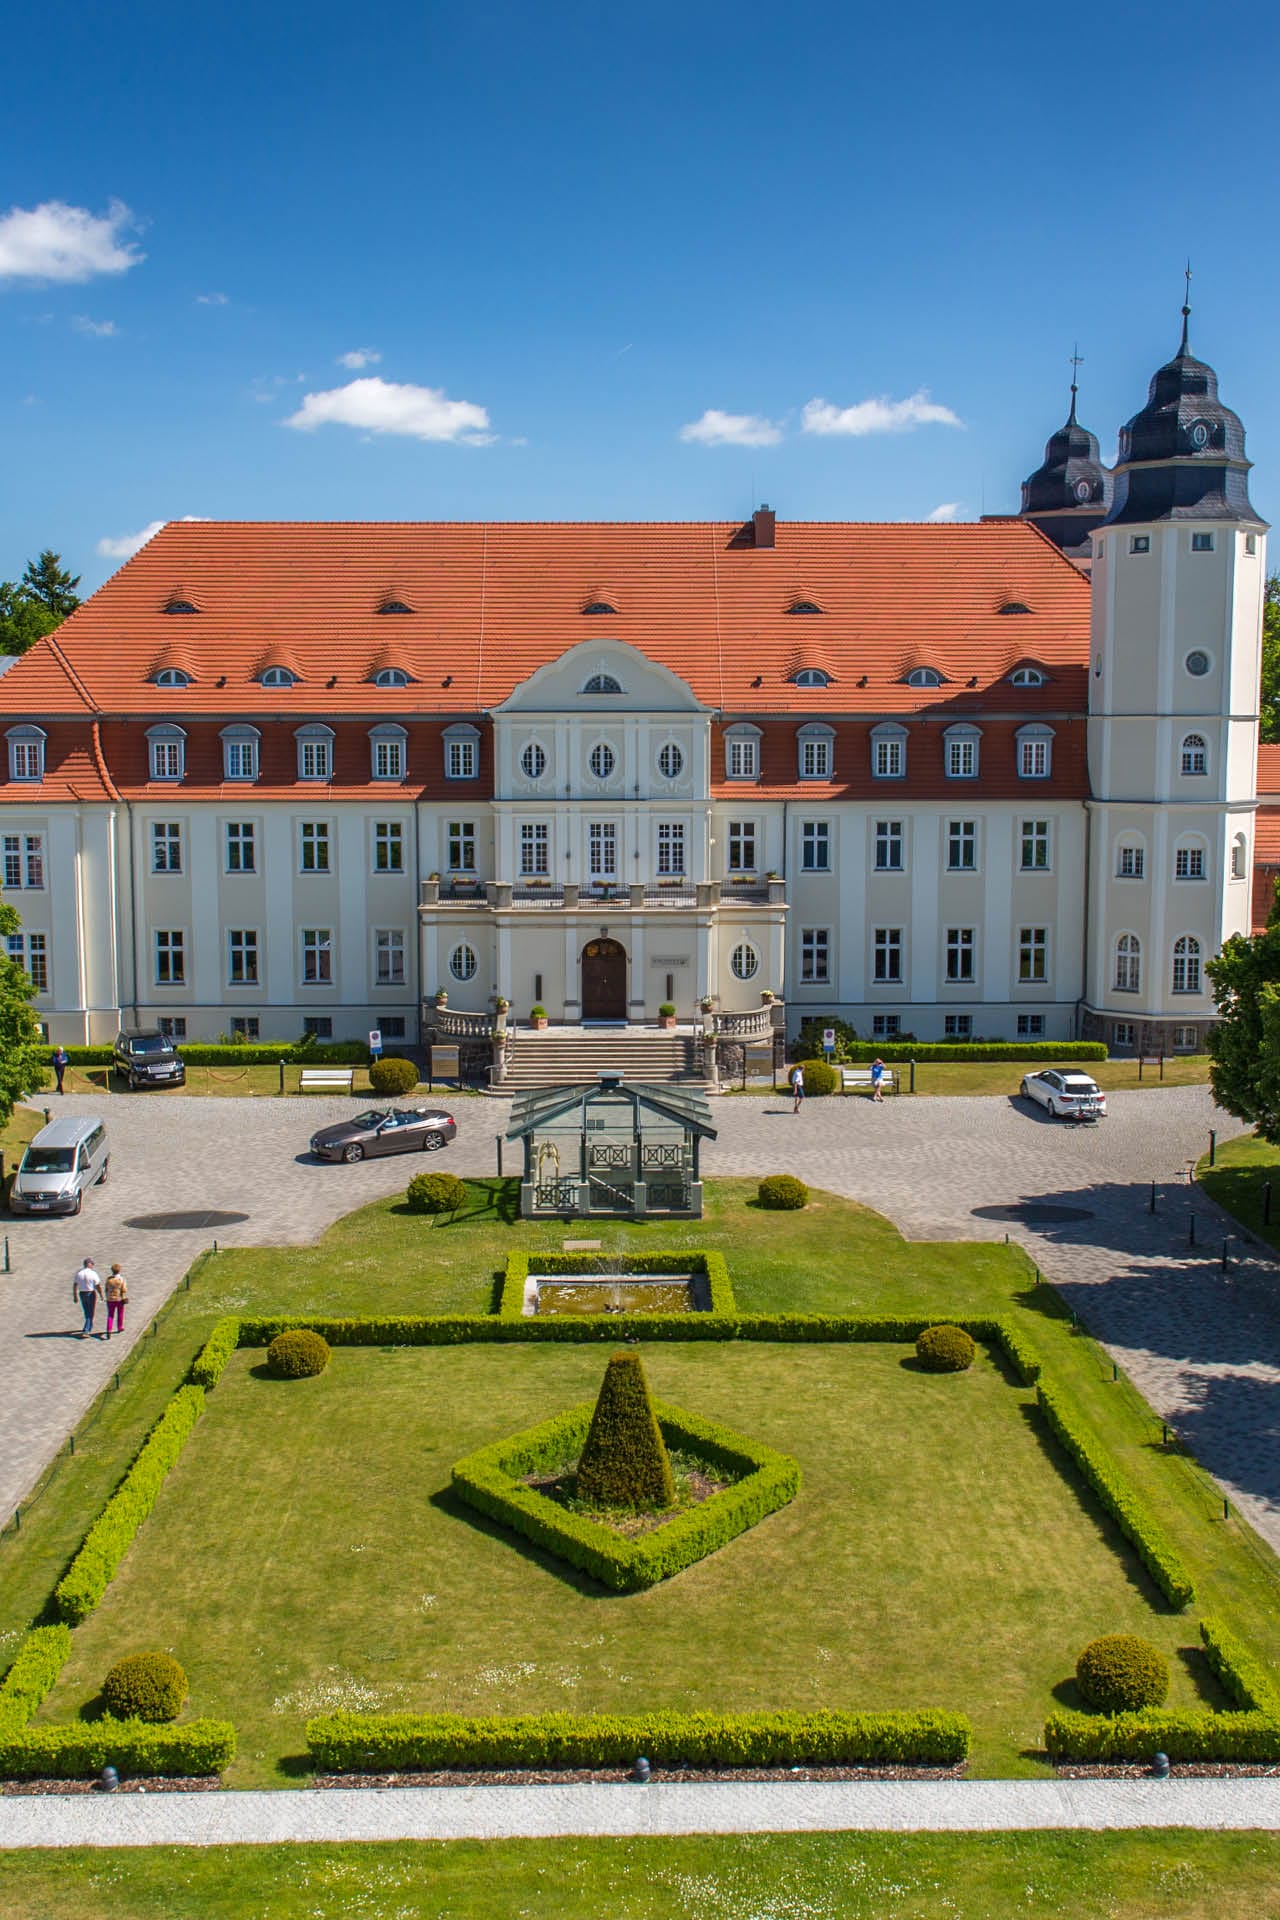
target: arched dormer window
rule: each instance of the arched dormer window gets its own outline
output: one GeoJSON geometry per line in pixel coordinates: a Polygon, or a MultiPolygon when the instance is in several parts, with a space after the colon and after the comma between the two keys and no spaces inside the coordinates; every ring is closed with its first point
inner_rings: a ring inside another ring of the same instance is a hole
{"type": "Polygon", "coordinates": [[[604,672],[599,672],[590,676],[581,690],[584,695],[620,695],[624,689],[614,676],[604,672]]]}
{"type": "Polygon", "coordinates": [[[944,733],[944,763],[946,776],[950,779],[976,779],[979,769],[980,730],[974,725],[957,724],[947,728],[944,733]]]}
{"type": "Polygon", "coordinates": [[[297,749],[297,776],[300,781],[315,782],[326,782],[332,779],[334,731],[326,725],[314,723],[295,729],[297,749]]]}
{"type": "Polygon", "coordinates": [[[874,727],[871,732],[872,775],[878,779],[897,779],[905,776],[907,733],[904,727],[897,723],[887,722],[874,727]]]}
{"type": "Polygon", "coordinates": [[[28,723],[11,727],[6,734],[9,750],[9,776],[12,781],[39,782],[44,778],[46,734],[40,727],[28,723]]]}
{"type": "Polygon", "coordinates": [[[1015,600],[1009,600],[1001,605],[997,610],[999,615],[1005,616],[1030,614],[1031,610],[1025,603],[1015,600]]]}
{"type": "Polygon", "coordinates": [[[944,677],[937,669],[930,667],[919,667],[912,670],[906,677],[906,683],[910,688],[921,689],[935,688],[944,684],[944,677]]]}
{"type": "Polygon", "coordinates": [[[1044,779],[1051,776],[1054,729],[1044,725],[1027,725],[1017,729],[1017,769],[1019,777],[1025,779],[1044,779]]]}
{"type": "Polygon", "coordinates": [[[175,668],[162,668],[153,675],[153,684],[162,688],[184,688],[192,683],[192,675],[183,669],[175,668]]]}
{"type": "Polygon", "coordinates": [[[1141,943],[1137,935],[1123,932],[1116,941],[1114,983],[1116,991],[1138,993],[1141,989],[1141,943]]]}
{"type": "Polygon", "coordinates": [[[815,602],[808,599],[798,598],[789,605],[786,610],[789,615],[820,615],[824,610],[815,602]]]}
{"type": "Polygon", "coordinates": [[[1180,752],[1180,767],[1182,775],[1195,776],[1202,776],[1207,774],[1208,749],[1205,737],[1198,733],[1190,733],[1182,740],[1180,752]]]}
{"type": "Polygon", "coordinates": [[[798,776],[800,780],[830,780],[833,773],[834,732],[830,727],[823,725],[807,725],[799,729],[797,736],[798,756],[798,776]]]}
{"type": "Polygon", "coordinates": [[[407,757],[407,731],[401,726],[389,723],[376,726],[370,730],[371,756],[371,776],[374,781],[401,782],[405,778],[407,757]]]}
{"type": "Polygon", "coordinates": [[[792,674],[792,682],[796,687],[811,688],[825,688],[831,683],[831,676],[825,670],[818,668],[803,668],[792,674]]]}
{"type": "Polygon", "coordinates": [[[248,725],[236,724],[222,728],[220,735],[223,747],[223,776],[225,781],[248,782],[257,781],[259,768],[260,735],[258,729],[248,725]]]}
{"type": "Polygon", "coordinates": [[[732,781],[755,781],[759,779],[761,729],[744,721],[729,727],[725,734],[725,779],[732,781]]]}
{"type": "Polygon", "coordinates": [[[593,599],[585,604],[581,609],[583,616],[616,615],[617,609],[604,599],[593,599]]]}
{"type": "Polygon", "coordinates": [[[385,667],[377,671],[373,677],[373,685],[382,690],[402,688],[409,684],[410,676],[404,669],[396,667],[385,667]]]}
{"type": "Polygon", "coordinates": [[[1039,668],[1032,666],[1023,666],[1014,670],[1010,676],[1011,684],[1016,687],[1027,688],[1044,686],[1047,682],[1048,676],[1039,668]]]}
{"type": "Polygon", "coordinates": [[[408,615],[414,610],[400,598],[388,597],[378,607],[376,612],[380,615],[408,615]]]}
{"type": "Polygon", "coordinates": [[[172,723],[150,727],[146,734],[149,750],[149,776],[152,781],[180,781],[185,775],[185,731],[172,723]]]}
{"type": "Polygon", "coordinates": [[[176,596],[169,599],[162,608],[162,612],[167,615],[195,615],[199,609],[190,601],[180,596],[176,596]]]}
{"type": "Polygon", "coordinates": [[[266,667],[259,676],[259,684],[265,688],[288,688],[296,683],[298,676],[289,668],[279,665],[266,667]]]}
{"type": "Polygon", "coordinates": [[[446,728],[443,737],[446,778],[450,780],[467,780],[476,778],[479,771],[479,751],[480,735],[476,728],[466,723],[457,723],[446,728]]]}

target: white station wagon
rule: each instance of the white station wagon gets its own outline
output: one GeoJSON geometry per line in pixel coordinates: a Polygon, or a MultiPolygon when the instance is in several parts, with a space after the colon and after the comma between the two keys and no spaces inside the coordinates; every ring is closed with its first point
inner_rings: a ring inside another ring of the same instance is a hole
{"type": "Polygon", "coordinates": [[[1106,1096],[1091,1077],[1081,1072],[1064,1068],[1044,1070],[1024,1077],[1021,1084],[1021,1095],[1044,1105],[1053,1116],[1084,1122],[1107,1117],[1106,1096]]]}

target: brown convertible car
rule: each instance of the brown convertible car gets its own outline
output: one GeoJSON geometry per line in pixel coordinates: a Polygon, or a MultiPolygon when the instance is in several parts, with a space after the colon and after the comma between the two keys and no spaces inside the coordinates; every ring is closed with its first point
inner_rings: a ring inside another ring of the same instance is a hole
{"type": "Polygon", "coordinates": [[[367,1111],[313,1134],[310,1143],[311,1152],[323,1160],[357,1162],[366,1157],[412,1151],[435,1151],[443,1147],[456,1136],[456,1123],[450,1114],[442,1110],[389,1109],[367,1111]]]}

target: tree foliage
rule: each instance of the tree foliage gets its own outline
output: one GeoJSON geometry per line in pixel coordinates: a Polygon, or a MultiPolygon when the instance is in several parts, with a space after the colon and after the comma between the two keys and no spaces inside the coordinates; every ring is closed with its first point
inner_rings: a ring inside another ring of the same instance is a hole
{"type": "Polygon", "coordinates": [[[1213,1093],[1218,1106],[1253,1124],[1261,1138],[1280,1143],[1280,902],[1273,904],[1266,928],[1254,936],[1233,935],[1207,967],[1218,1013],[1218,1024],[1208,1035],[1213,1093]]]}
{"type": "Polygon", "coordinates": [[[35,987],[21,965],[9,955],[8,938],[20,932],[21,922],[18,913],[10,904],[0,902],[0,1124],[7,1121],[17,1101],[44,1085],[45,1076],[40,1028],[31,1003],[35,987]]]}
{"type": "Polygon", "coordinates": [[[64,619],[81,604],[75,590],[80,582],[80,576],[73,576],[61,564],[61,556],[48,549],[41,551],[36,560],[28,562],[22,577],[21,588],[29,598],[45,608],[58,621],[64,619]]]}
{"type": "Polygon", "coordinates": [[[650,1511],[668,1508],[674,1501],[673,1481],[666,1447],[651,1403],[646,1376],[638,1352],[622,1352],[609,1360],[577,1471],[577,1495],[600,1506],[650,1511]]]}
{"type": "Polygon", "coordinates": [[[59,625],[81,603],[76,592],[80,578],[62,567],[59,555],[47,549],[27,564],[20,582],[0,581],[0,654],[17,655],[25,652],[59,625]]]}
{"type": "Polygon", "coordinates": [[[1267,580],[1264,605],[1260,702],[1260,738],[1265,743],[1280,743],[1280,575],[1273,575],[1267,580]]]}

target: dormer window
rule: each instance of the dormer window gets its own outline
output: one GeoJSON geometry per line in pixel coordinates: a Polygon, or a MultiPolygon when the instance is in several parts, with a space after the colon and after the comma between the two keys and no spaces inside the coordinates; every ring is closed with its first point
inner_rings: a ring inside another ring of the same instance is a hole
{"type": "Polygon", "coordinates": [[[1052,756],[1053,730],[1046,726],[1025,726],[1016,731],[1018,777],[1026,779],[1042,779],[1050,777],[1052,769],[1052,756]]]}
{"type": "Polygon", "coordinates": [[[287,688],[295,684],[298,677],[291,669],[281,666],[272,666],[264,669],[259,677],[259,684],[265,688],[287,688]]]}
{"type": "Polygon", "coordinates": [[[979,753],[980,733],[977,728],[970,726],[953,726],[946,729],[944,737],[945,771],[949,779],[976,779],[979,769],[979,753]]]}
{"type": "Polygon", "coordinates": [[[906,729],[895,723],[884,723],[871,730],[872,772],[875,779],[899,779],[906,775],[906,729]]]}
{"type": "Polygon", "coordinates": [[[746,722],[728,729],[725,736],[725,777],[731,781],[755,781],[759,778],[761,733],[758,728],[746,722]]]}
{"type": "Polygon", "coordinates": [[[153,677],[153,684],[162,688],[184,688],[191,684],[192,676],[184,670],[176,668],[165,668],[156,672],[153,677]]]}
{"type": "Polygon", "coordinates": [[[795,686],[805,688],[825,688],[830,684],[831,676],[820,668],[806,668],[798,671],[792,676],[792,682],[795,686]]]}
{"type": "Polygon", "coordinates": [[[1045,685],[1047,681],[1047,675],[1040,669],[1033,667],[1018,667],[1010,676],[1011,684],[1017,687],[1037,687],[1045,685]]]}
{"type": "Polygon", "coordinates": [[[192,615],[199,611],[194,604],[188,600],[180,597],[175,597],[167,601],[162,610],[166,615],[192,615]]]}
{"type": "Polygon", "coordinates": [[[410,677],[407,672],[400,668],[389,667],[378,670],[373,677],[373,685],[380,689],[393,689],[402,688],[408,685],[410,677]]]}
{"type": "Polygon", "coordinates": [[[379,615],[407,615],[413,611],[405,602],[396,598],[388,598],[378,606],[377,611],[379,615]]]}
{"type": "Polygon", "coordinates": [[[12,781],[41,782],[44,774],[46,736],[43,730],[33,725],[25,724],[8,729],[7,734],[9,749],[9,776],[12,781]]]}
{"type": "Polygon", "coordinates": [[[402,782],[405,776],[406,763],[407,734],[404,728],[396,725],[380,725],[370,730],[371,754],[371,776],[374,781],[402,782]]]}
{"type": "Polygon", "coordinates": [[[185,761],[185,732],[174,724],[149,728],[146,735],[149,745],[150,780],[155,781],[179,781],[184,777],[185,761]]]}
{"type": "Polygon", "coordinates": [[[327,725],[312,724],[295,730],[297,748],[297,776],[300,781],[315,782],[327,782],[332,778],[334,732],[327,725]]]}
{"type": "Polygon", "coordinates": [[[479,770],[479,732],[473,727],[463,722],[446,728],[444,734],[445,775],[448,780],[467,780],[476,778],[479,770]]]}
{"type": "Polygon", "coordinates": [[[257,729],[249,726],[237,725],[222,729],[224,781],[251,782],[258,778],[260,737],[257,729]]]}
{"type": "Polygon", "coordinates": [[[798,751],[798,777],[802,780],[829,780],[832,776],[834,735],[831,728],[824,726],[809,726],[800,729],[797,737],[798,751]]]}
{"type": "Polygon", "coordinates": [[[616,615],[617,610],[605,600],[597,599],[589,602],[582,607],[583,616],[616,615]]]}
{"type": "Polygon", "coordinates": [[[618,695],[624,692],[619,682],[611,675],[602,672],[591,675],[581,690],[584,695],[618,695]]]}
{"type": "Polygon", "coordinates": [[[1001,616],[1020,615],[1027,615],[1032,611],[1026,604],[1015,600],[1011,600],[1001,605],[997,611],[1001,616]]]}
{"type": "Polygon", "coordinates": [[[939,671],[930,667],[921,667],[913,670],[907,675],[906,684],[910,687],[918,689],[935,688],[943,684],[943,677],[939,671]]]}
{"type": "Polygon", "coordinates": [[[788,606],[787,611],[788,615],[820,615],[823,610],[817,603],[806,599],[797,599],[788,606]]]}

